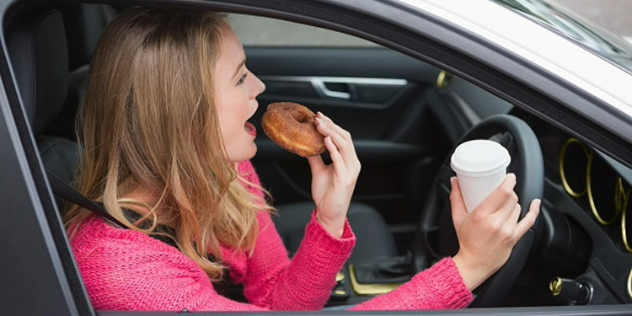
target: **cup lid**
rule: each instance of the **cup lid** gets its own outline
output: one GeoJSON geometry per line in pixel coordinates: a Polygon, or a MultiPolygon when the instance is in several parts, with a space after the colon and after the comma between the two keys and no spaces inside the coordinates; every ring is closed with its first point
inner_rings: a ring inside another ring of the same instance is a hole
{"type": "Polygon", "coordinates": [[[493,141],[480,139],[468,141],[461,144],[457,147],[451,158],[451,166],[454,171],[460,174],[468,176],[477,177],[486,176],[495,172],[500,169],[504,169],[509,165],[511,158],[507,149],[498,143],[493,141]]]}

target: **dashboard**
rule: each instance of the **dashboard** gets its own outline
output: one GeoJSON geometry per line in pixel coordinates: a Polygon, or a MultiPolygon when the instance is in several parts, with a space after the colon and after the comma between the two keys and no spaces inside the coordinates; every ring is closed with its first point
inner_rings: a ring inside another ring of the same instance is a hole
{"type": "Polygon", "coordinates": [[[538,137],[544,157],[546,183],[540,219],[542,230],[531,254],[529,262],[519,281],[526,288],[538,293],[541,297],[531,304],[615,304],[632,303],[632,170],[579,140],[550,125],[523,113],[512,113],[528,122],[538,137]]]}

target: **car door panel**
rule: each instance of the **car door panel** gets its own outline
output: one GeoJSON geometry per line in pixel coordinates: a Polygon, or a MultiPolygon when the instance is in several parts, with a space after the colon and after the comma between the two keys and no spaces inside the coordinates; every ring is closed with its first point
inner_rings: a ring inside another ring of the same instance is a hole
{"type": "MultiPolygon", "coordinates": [[[[387,100],[379,103],[375,102],[366,102],[351,100],[336,99],[328,97],[314,96],[296,96],[285,94],[279,94],[265,93],[258,98],[261,106],[263,107],[272,102],[281,101],[291,101],[303,104],[309,107],[314,112],[320,111],[331,118],[340,125],[351,132],[354,138],[359,139],[369,139],[390,138],[392,134],[401,134],[400,128],[405,125],[399,125],[398,117],[407,107],[419,89],[418,84],[410,83],[403,86],[399,87],[397,92],[387,100]],[[398,124],[394,126],[390,125],[398,124]]],[[[257,114],[263,114],[265,109],[262,108],[257,114]]],[[[265,77],[261,79],[268,85],[268,82],[265,77]]],[[[260,121],[258,116],[256,122],[260,121]]]]}
{"type": "MultiPolygon", "coordinates": [[[[266,91],[258,97],[260,108],[251,121],[261,132],[260,121],[268,103],[281,101],[302,103],[315,112],[321,111],[352,134],[357,154],[362,164],[362,170],[353,199],[371,205],[380,211],[390,225],[396,226],[415,222],[416,212],[411,203],[411,196],[419,196],[414,192],[408,192],[411,182],[420,182],[412,178],[421,176],[428,184],[432,179],[434,166],[440,157],[436,148],[440,136],[430,131],[433,119],[427,113],[426,101],[427,95],[432,88],[438,72],[436,68],[395,52],[380,48],[276,48],[246,47],[248,68],[266,84],[266,91]]],[[[261,133],[257,140],[258,152],[253,162],[259,173],[264,187],[270,190],[276,205],[310,199],[310,185],[311,177],[307,161],[282,149],[261,133]]]]}

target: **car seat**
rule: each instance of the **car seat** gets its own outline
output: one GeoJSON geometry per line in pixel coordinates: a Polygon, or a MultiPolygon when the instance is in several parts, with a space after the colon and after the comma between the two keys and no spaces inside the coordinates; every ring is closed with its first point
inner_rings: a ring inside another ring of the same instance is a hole
{"type": "Polygon", "coordinates": [[[12,21],[6,31],[6,37],[8,49],[24,111],[28,117],[31,129],[35,137],[42,161],[46,168],[68,183],[72,182],[74,169],[78,165],[79,157],[78,147],[76,143],[64,138],[45,134],[63,106],[66,94],[68,77],[68,63],[66,43],[61,14],[51,8],[37,8],[24,16],[18,21],[12,21]]]}

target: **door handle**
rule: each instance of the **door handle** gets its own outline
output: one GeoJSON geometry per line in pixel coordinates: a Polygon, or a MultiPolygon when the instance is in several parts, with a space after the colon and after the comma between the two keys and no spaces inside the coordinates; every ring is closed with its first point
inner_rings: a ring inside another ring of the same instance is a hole
{"type": "Polygon", "coordinates": [[[329,77],[307,76],[259,76],[260,79],[267,83],[279,82],[284,83],[304,83],[313,89],[316,96],[322,98],[345,100],[352,100],[358,102],[376,102],[380,103],[385,101],[370,101],[362,99],[362,93],[358,90],[372,87],[389,88],[393,91],[397,91],[408,84],[408,81],[404,79],[380,78],[344,77],[329,77]],[[339,89],[331,89],[336,86],[339,89]]]}
{"type": "Polygon", "coordinates": [[[347,100],[351,99],[351,94],[348,92],[330,90],[326,85],[326,81],[320,78],[310,78],[310,81],[317,94],[317,95],[332,98],[343,99],[347,100]]]}

